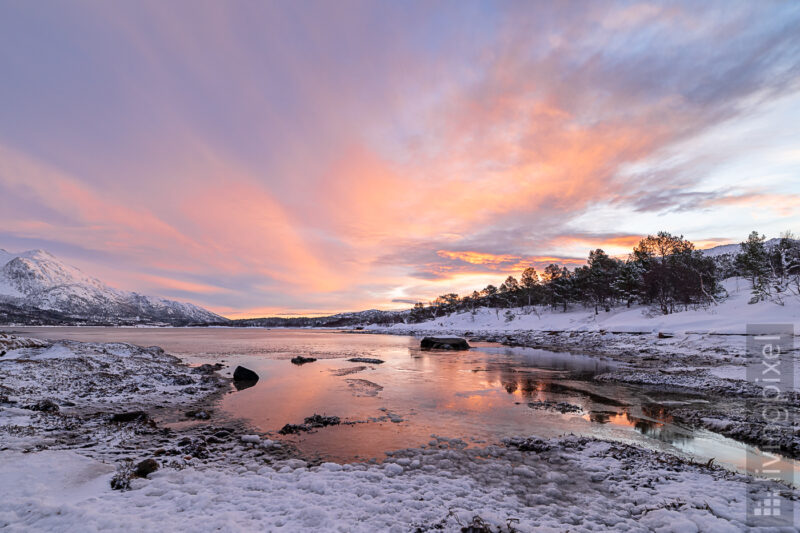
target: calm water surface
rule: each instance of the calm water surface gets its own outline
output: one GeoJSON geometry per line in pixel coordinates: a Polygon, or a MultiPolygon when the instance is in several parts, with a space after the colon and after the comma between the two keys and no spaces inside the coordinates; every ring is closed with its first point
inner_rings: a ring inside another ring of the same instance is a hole
{"type": "MultiPolygon", "coordinates": [[[[193,363],[225,361],[227,373],[239,364],[255,370],[261,378],[256,386],[226,395],[218,410],[230,417],[244,418],[264,432],[275,432],[288,423],[301,424],[304,418],[316,413],[335,415],[351,423],[289,437],[303,453],[341,461],[384,457],[384,451],[427,444],[433,434],[460,438],[473,445],[497,442],[504,437],[518,435],[556,436],[568,433],[621,440],[706,461],[711,458],[729,467],[743,470],[748,454],[760,455],[760,450],[704,430],[691,429],[672,422],[665,407],[680,402],[700,406],[708,404],[709,398],[660,392],[625,385],[594,383],[590,377],[614,368],[615,363],[593,357],[479,343],[469,352],[420,352],[418,338],[400,336],[353,334],[331,331],[222,328],[57,328],[13,328],[18,332],[42,338],[101,342],[120,341],[147,346],[156,345],[193,363]],[[581,407],[582,412],[564,414],[530,406],[541,401],[567,402],[581,407]],[[316,357],[319,361],[297,367],[288,360],[297,355],[316,357]],[[346,360],[355,357],[381,358],[383,364],[354,363],[346,360]]],[[[800,462],[786,459],[800,479],[800,462]]]]}

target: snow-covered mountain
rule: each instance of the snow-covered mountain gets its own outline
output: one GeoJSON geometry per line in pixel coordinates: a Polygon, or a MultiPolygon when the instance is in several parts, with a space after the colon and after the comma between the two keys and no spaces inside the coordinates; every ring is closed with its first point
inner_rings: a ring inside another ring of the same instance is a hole
{"type": "MultiPolygon", "coordinates": [[[[741,247],[739,243],[732,243],[734,244],[721,245],[706,249],[701,250],[703,254],[709,257],[717,257],[728,254],[734,256],[741,253],[741,247]]],[[[772,238],[764,242],[766,249],[770,249],[775,246],[780,242],[781,238],[772,238]]]]}
{"type": "Polygon", "coordinates": [[[124,323],[129,324],[156,323],[177,325],[200,322],[220,322],[226,319],[195,305],[115,289],[71,266],[64,263],[48,252],[39,249],[14,254],[0,248],[0,302],[5,309],[14,308],[15,312],[5,313],[9,316],[19,316],[22,309],[25,316],[36,316],[35,310],[40,310],[50,316],[63,316],[63,321],[74,319],[83,323],[124,323]]]}

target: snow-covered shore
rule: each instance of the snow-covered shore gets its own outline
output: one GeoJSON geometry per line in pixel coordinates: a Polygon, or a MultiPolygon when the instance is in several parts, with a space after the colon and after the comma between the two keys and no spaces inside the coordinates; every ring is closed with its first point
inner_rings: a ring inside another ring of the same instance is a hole
{"type": "Polygon", "coordinates": [[[0,528],[12,531],[139,531],[162,530],[223,531],[265,530],[378,531],[457,531],[471,523],[505,531],[581,531],[604,530],[647,531],[737,531],[745,528],[746,501],[776,492],[790,498],[800,498],[800,493],[777,483],[736,474],[717,467],[692,464],[679,458],[623,444],[570,436],[546,440],[518,438],[480,448],[467,448],[465,442],[435,436],[427,446],[390,453],[383,463],[343,464],[306,462],[281,443],[253,435],[243,426],[221,428],[213,425],[176,430],[163,427],[159,417],[165,413],[210,407],[208,402],[228,383],[207,367],[191,368],[159,349],[122,344],[52,343],[4,335],[0,340],[0,385],[0,528]],[[111,481],[128,459],[136,461],[153,457],[161,467],[144,478],[132,478],[129,491],[111,490],[111,481]],[[114,416],[142,411],[146,416],[114,421],[114,416]]]}
{"type": "Polygon", "coordinates": [[[464,449],[464,442],[439,439],[426,448],[397,451],[380,465],[327,463],[310,467],[298,459],[267,463],[262,457],[239,466],[221,464],[208,467],[165,468],[133,482],[130,492],[110,491],[112,467],[70,451],[23,454],[4,452],[3,497],[0,501],[0,525],[12,531],[48,530],[71,531],[149,531],[153,530],[230,531],[265,530],[304,531],[457,531],[474,521],[507,531],[573,531],[736,531],[744,529],[748,489],[754,490],[756,499],[776,490],[791,498],[799,495],[772,482],[752,479],[716,468],[687,464],[673,457],[607,442],[569,437],[547,441],[516,439],[503,446],[464,449]]]}

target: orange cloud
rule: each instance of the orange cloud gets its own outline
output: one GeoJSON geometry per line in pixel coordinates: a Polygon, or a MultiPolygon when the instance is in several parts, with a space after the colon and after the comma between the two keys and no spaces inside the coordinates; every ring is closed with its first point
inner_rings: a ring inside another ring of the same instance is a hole
{"type": "Polygon", "coordinates": [[[479,265],[497,265],[517,261],[521,259],[517,256],[511,255],[500,255],[468,251],[452,251],[440,250],[435,253],[440,256],[445,258],[459,260],[467,263],[479,265]]]}

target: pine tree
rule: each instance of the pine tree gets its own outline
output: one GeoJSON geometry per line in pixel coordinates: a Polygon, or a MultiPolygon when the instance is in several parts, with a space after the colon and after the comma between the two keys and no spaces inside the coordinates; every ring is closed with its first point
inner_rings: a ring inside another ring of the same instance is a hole
{"type": "Polygon", "coordinates": [[[531,266],[526,268],[523,272],[521,278],[521,286],[525,291],[527,298],[527,305],[531,307],[534,293],[539,285],[539,277],[534,267],[531,266]]]}
{"type": "Polygon", "coordinates": [[[621,265],[616,278],[613,283],[614,289],[618,296],[625,301],[628,308],[642,295],[643,289],[643,270],[640,264],[634,261],[629,260],[621,265]]]}
{"type": "Polygon", "coordinates": [[[769,283],[770,279],[770,272],[767,251],[765,245],[765,236],[759,236],[758,231],[753,231],[748,237],[747,241],[740,243],[741,252],[736,259],[737,264],[742,274],[750,280],[752,287],[752,298],[750,304],[767,299],[770,291],[769,283]]]}

